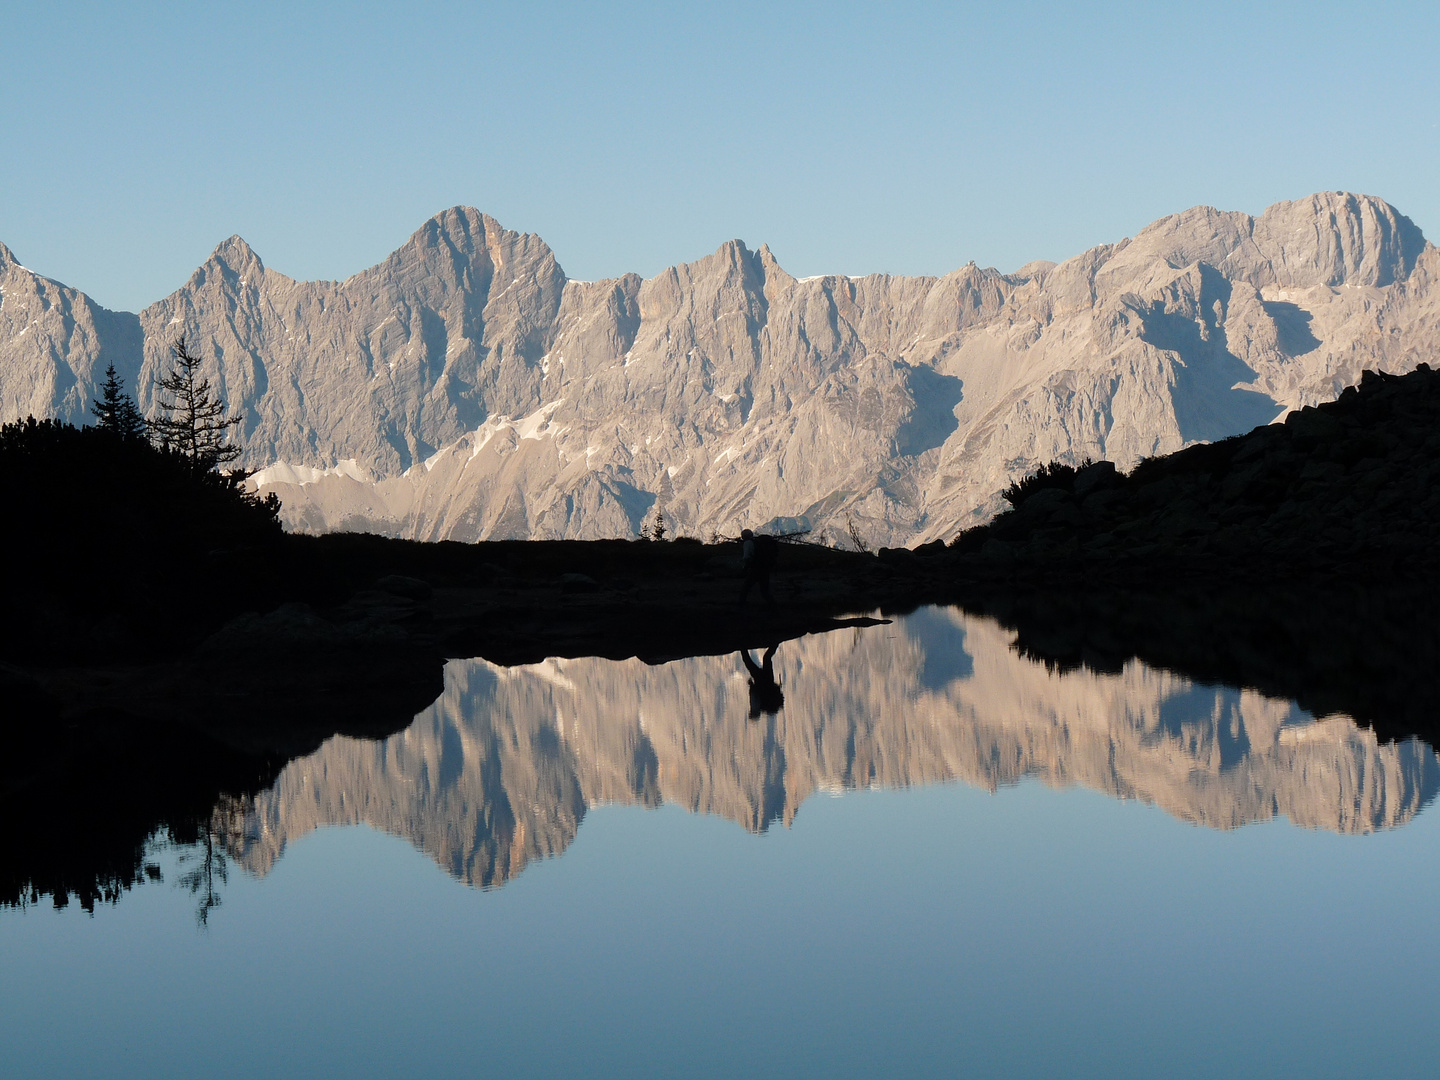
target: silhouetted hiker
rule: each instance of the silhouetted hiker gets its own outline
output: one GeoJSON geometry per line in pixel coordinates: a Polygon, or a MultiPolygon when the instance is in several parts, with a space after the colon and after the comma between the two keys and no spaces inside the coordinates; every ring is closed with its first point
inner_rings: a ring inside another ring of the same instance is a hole
{"type": "Polygon", "coordinates": [[[771,715],[778,713],[784,704],[784,695],[774,676],[773,660],[778,646],[773,644],[763,654],[762,663],[757,665],[747,649],[741,651],[741,657],[750,675],[749,691],[750,697],[749,719],[757,720],[762,712],[771,715]]]}
{"type": "Polygon", "coordinates": [[[758,536],[749,529],[744,529],[741,534],[742,548],[741,561],[745,576],[739,602],[741,606],[745,604],[752,586],[759,584],[761,594],[768,605],[774,606],[774,599],[770,589],[770,574],[778,554],[778,541],[772,536],[762,534],[758,536]]]}

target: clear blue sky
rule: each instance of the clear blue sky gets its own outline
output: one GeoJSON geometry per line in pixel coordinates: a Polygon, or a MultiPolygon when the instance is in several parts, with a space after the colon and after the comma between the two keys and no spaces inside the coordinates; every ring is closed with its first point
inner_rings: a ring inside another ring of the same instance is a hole
{"type": "Polygon", "coordinates": [[[1251,212],[1325,188],[1385,196],[1433,237],[1440,235],[1440,4],[1297,4],[746,4],[74,5],[6,2],[0,17],[0,235],[29,267],[87,291],[106,306],[137,309],[178,287],[221,239],[240,233],[273,268],[300,278],[342,278],[383,258],[435,211],[463,202],[546,239],[571,277],[646,273],[706,254],[731,237],[770,245],[791,273],[943,273],[971,260],[1009,270],[1035,258],[1060,259],[1135,232],[1155,217],[1202,202],[1251,212]]]}

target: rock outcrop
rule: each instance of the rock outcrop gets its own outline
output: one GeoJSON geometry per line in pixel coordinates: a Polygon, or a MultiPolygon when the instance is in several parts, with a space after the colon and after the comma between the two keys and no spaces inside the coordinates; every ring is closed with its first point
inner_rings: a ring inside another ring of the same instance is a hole
{"type": "Polygon", "coordinates": [[[1198,207],[1059,264],[1034,263],[1010,275],[969,265],[941,278],[789,276],[768,249],[730,241],[711,256],[643,280],[633,274],[602,282],[568,281],[547,245],[465,207],[438,214],[386,261],[343,282],[298,282],[267,268],[238,236],[224,242],[180,290],[136,316],[100,310],[83,295],[31,274],[0,248],[0,420],[35,412],[80,421],[106,363],[113,362],[148,409],[171,341],[181,333],[219,366],[215,381],[246,420],[242,436],[258,485],[281,494],[292,529],[361,529],[423,539],[632,536],[657,504],[676,530],[698,536],[777,518],[840,534],[852,516],[876,544],[943,538],[992,514],[1004,484],[1044,460],[1106,458],[1121,464],[1241,432],[1332,396],[1368,367],[1403,373],[1436,354],[1439,255],[1407,219],[1378,198],[1326,192],[1252,216],[1198,207]]]}
{"type": "Polygon", "coordinates": [[[337,736],[315,754],[289,763],[272,789],[228,809],[222,829],[234,854],[253,872],[265,873],[289,842],[322,825],[363,823],[409,839],[455,877],[476,885],[502,884],[531,861],[565,851],[588,807],[603,803],[681,805],[693,812],[719,814],[754,832],[792,819],[814,792],[960,781],[992,789],[1032,776],[1054,786],[1082,785],[1119,798],[1139,798],[1185,820],[1224,830],[1282,815],[1303,827],[1359,834],[1403,824],[1435,797],[1440,779],[1435,753],[1419,739],[1387,744],[1342,716],[1317,721],[1291,704],[1249,692],[1206,686],[1133,662],[1113,676],[1083,670],[1060,674],[1015,652],[1011,635],[991,621],[928,607],[893,625],[814,636],[781,645],[776,667],[786,698],[780,714],[749,720],[747,678],[734,657],[703,657],[660,665],[582,658],[505,669],[479,660],[451,662],[443,696],[405,731],[379,743],[337,736]]]}

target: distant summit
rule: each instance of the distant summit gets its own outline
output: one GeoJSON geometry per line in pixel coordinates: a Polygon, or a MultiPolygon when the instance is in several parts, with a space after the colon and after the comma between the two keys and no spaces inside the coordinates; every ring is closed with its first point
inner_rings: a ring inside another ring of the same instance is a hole
{"type": "Polygon", "coordinates": [[[264,266],[259,256],[240,235],[232,235],[215,248],[206,264],[221,264],[234,269],[254,269],[263,272],[264,266]]]}
{"type": "Polygon", "coordinates": [[[77,292],[29,273],[0,247],[0,419],[46,414],[80,422],[109,362],[148,408],[171,341],[181,333],[219,368],[217,382],[232,408],[243,413],[249,467],[268,468],[292,529],[362,529],[423,539],[632,536],[657,508],[679,534],[704,535],[777,520],[840,537],[851,519],[872,544],[946,538],[992,514],[1007,483],[1043,461],[1106,458],[1119,464],[1244,431],[1335,395],[1368,367],[1400,374],[1436,357],[1439,255],[1410,221],[1378,197],[1329,192],[1273,206],[1257,217],[1202,206],[1160,219],[1136,235],[1057,264],[1034,262],[1011,275],[969,264],[944,277],[826,276],[796,280],[769,250],[730,240],[710,256],[643,278],[569,282],[547,244],[465,206],[438,213],[385,261],[342,282],[299,282],[269,269],[239,236],[224,241],[181,289],[136,315],[108,312],[77,292]]]}

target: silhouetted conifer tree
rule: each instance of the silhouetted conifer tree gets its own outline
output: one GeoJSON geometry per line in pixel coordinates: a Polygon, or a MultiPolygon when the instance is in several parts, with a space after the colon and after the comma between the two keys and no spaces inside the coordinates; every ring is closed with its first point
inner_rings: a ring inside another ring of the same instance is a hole
{"type": "Polygon", "coordinates": [[[107,367],[105,382],[102,386],[102,398],[93,401],[91,411],[97,419],[96,427],[127,440],[136,440],[144,437],[147,431],[147,425],[129,394],[124,393],[123,384],[112,364],[107,367]]]}
{"type": "Polygon", "coordinates": [[[641,535],[642,539],[659,541],[663,540],[667,533],[667,529],[662,510],[657,499],[653,516],[641,529],[641,535]]]}
{"type": "Polygon", "coordinates": [[[207,472],[236,459],[241,454],[241,448],[226,441],[227,430],[243,422],[239,415],[227,416],[225,404],[214,393],[207,379],[200,375],[201,357],[189,352],[183,336],[172,347],[177,366],[159,384],[160,392],[171,397],[157,397],[157,405],[169,415],[148,420],[148,427],[163,447],[176,451],[187,457],[197,472],[207,472]]]}

